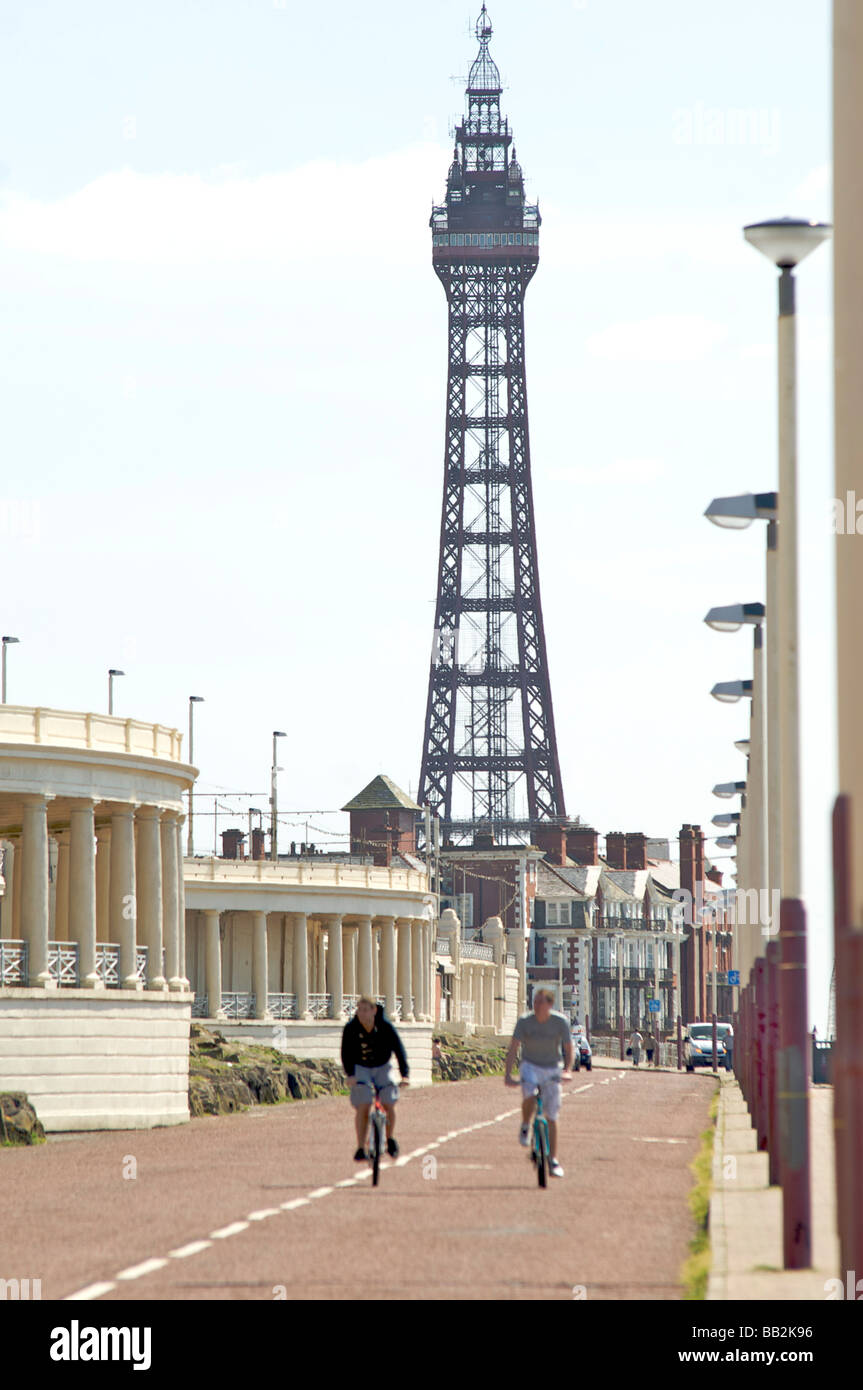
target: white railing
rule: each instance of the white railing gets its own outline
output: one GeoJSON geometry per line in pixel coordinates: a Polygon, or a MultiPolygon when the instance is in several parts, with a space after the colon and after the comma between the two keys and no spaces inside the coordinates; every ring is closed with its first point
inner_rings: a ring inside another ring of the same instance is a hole
{"type": "Polygon", "coordinates": [[[0,987],[26,986],[28,981],[28,943],[24,941],[12,940],[0,940],[0,987]]]}
{"type": "Polygon", "coordinates": [[[137,978],[144,983],[146,983],[146,979],[149,950],[148,946],[137,945],[136,948],[136,969],[135,973],[137,978]]]}
{"type": "Polygon", "coordinates": [[[507,952],[505,955],[505,962],[506,966],[515,968],[517,965],[517,958],[515,953],[507,952]]]}
{"type": "Polygon", "coordinates": [[[120,986],[119,970],[120,948],[118,944],[112,943],[98,943],[96,947],[96,971],[106,987],[116,988],[120,986]]]}
{"type": "Polygon", "coordinates": [[[191,1012],[191,1017],[208,1017],[208,996],[205,992],[204,994],[196,993],[193,1002],[191,1012]]]}
{"type": "Polygon", "coordinates": [[[254,993],[231,992],[223,992],[221,996],[221,1010],[227,1019],[234,1019],[253,1018],[255,1013],[256,997],[254,993]]]}
{"type": "Polygon", "coordinates": [[[487,961],[493,961],[494,957],[493,948],[489,945],[472,941],[466,941],[461,943],[461,957],[464,959],[471,959],[487,961]]]}
{"type": "Polygon", "coordinates": [[[78,946],[76,942],[64,942],[48,941],[48,971],[59,987],[76,987],[78,983],[78,946]]]}
{"type": "Polygon", "coordinates": [[[297,1015],[297,1008],[296,993],[268,993],[267,1000],[267,1008],[272,1017],[278,1019],[295,1019],[297,1015]]]}
{"type": "Polygon", "coordinates": [[[437,937],[435,943],[435,951],[437,955],[442,956],[450,957],[452,953],[451,939],[446,937],[437,937]]]}
{"type": "Polygon", "coordinates": [[[124,753],[177,762],[182,762],[182,736],[175,728],[95,713],[57,710],[48,708],[4,705],[0,707],[0,743],[24,744],[84,748],[99,752],[124,753]]]}
{"type": "Polygon", "coordinates": [[[323,993],[310,993],[308,996],[308,1008],[314,1018],[327,1018],[330,1014],[330,1007],[331,995],[323,993]]]}

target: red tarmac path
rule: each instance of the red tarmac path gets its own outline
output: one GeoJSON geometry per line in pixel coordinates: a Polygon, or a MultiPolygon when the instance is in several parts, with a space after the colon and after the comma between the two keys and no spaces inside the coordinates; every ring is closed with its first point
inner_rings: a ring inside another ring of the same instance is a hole
{"type": "Polygon", "coordinates": [[[711,1077],[619,1068],[580,1072],[564,1086],[560,1154],[567,1175],[540,1191],[525,1150],[517,1142],[519,1091],[504,1088],[501,1078],[485,1078],[403,1092],[397,1116],[402,1158],[384,1169],[378,1189],[371,1188],[367,1165],[354,1165],[352,1113],[346,1098],[328,1098],[194,1120],[184,1127],[54,1137],[43,1147],[0,1151],[0,1278],[41,1278],[43,1300],[80,1295],[106,1300],[299,1299],[679,1299],[679,1275],[693,1230],[686,1199],[693,1181],[688,1166],[697,1151],[715,1084],[711,1077]]]}

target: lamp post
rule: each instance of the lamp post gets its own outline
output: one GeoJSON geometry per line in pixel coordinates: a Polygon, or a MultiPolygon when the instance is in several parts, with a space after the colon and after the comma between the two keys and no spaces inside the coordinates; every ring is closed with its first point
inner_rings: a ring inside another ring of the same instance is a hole
{"type": "MultiPolygon", "coordinates": [[[[768,771],[769,763],[768,732],[765,719],[766,706],[765,686],[769,697],[769,680],[765,678],[764,643],[765,606],[759,602],[713,607],[704,618],[705,623],[717,632],[735,632],[745,625],[753,626],[754,647],[750,738],[747,742],[748,780],[740,789],[747,788],[743,869],[746,889],[756,889],[758,905],[763,901],[761,895],[769,886],[769,830],[768,819],[771,807],[768,771]]],[[[746,932],[743,959],[739,961],[737,951],[741,944],[738,928],[743,925],[737,916],[735,922],[735,968],[742,968],[744,983],[754,961],[764,953],[760,910],[756,915],[756,932],[746,932]]],[[[723,792],[714,787],[716,795],[734,795],[734,790],[723,792]]]]}
{"type": "Polygon", "coordinates": [[[113,681],[115,677],[121,677],[125,675],[125,672],[119,669],[111,668],[108,672],[108,712],[109,716],[113,716],[113,681]]]}
{"type": "MultiPolygon", "coordinates": [[[[189,696],[189,764],[194,766],[194,723],[193,719],[194,705],[203,701],[205,697],[189,696]]],[[[189,792],[188,819],[187,852],[188,857],[193,857],[193,786],[190,785],[189,792]]]]}
{"type": "Polygon", "coordinates": [[[277,745],[276,740],[287,735],[282,731],[273,731],[273,736],[271,778],[271,794],[270,798],[271,808],[271,860],[276,863],[278,858],[277,839],[277,773],[283,769],[277,766],[277,745]]]}
{"type": "Polygon", "coordinates": [[[0,703],[5,704],[7,700],[7,646],[11,644],[18,644],[20,639],[14,636],[2,636],[2,672],[0,675],[0,703]]]}
{"type": "Polygon", "coordinates": [[[778,415],[779,473],[777,579],[780,794],[782,824],[780,934],[780,1040],[778,1102],[783,1198],[783,1255],[787,1268],[808,1268],[811,1264],[811,1208],[806,1050],[808,1045],[806,974],[806,920],[802,900],[800,810],[798,630],[796,382],[796,317],[794,268],[832,234],[829,224],[785,217],[744,227],[744,238],[778,267],[778,415]]]}

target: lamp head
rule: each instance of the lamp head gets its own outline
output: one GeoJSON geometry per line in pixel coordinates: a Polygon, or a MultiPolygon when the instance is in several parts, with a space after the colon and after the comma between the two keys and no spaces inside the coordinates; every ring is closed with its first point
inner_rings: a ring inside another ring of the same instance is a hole
{"type": "Polygon", "coordinates": [[[765,615],[765,606],[760,603],[749,603],[723,606],[712,608],[705,617],[704,622],[715,631],[728,632],[737,631],[745,623],[756,625],[763,623],[765,615]]]}
{"type": "Polygon", "coordinates": [[[830,237],[833,229],[830,223],[785,217],[745,226],[743,232],[745,239],[781,269],[791,269],[801,262],[824,241],[830,237]]]}
{"type": "Polygon", "coordinates": [[[711,695],[719,701],[727,703],[736,703],[742,698],[747,697],[751,698],[753,691],[753,680],[739,680],[738,681],[724,682],[717,683],[711,690],[711,695]]]}

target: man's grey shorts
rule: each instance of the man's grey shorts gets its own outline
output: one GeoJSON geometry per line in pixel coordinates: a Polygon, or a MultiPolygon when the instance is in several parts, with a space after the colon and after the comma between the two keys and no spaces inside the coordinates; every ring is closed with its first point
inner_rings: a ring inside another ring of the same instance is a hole
{"type": "Polygon", "coordinates": [[[350,1091],[350,1099],[353,1106],[357,1108],[373,1103],[376,1090],[383,1105],[395,1104],[399,1095],[399,1088],[393,1078],[391,1061],[376,1067],[369,1068],[359,1065],[355,1067],[355,1084],[350,1091]]]}

